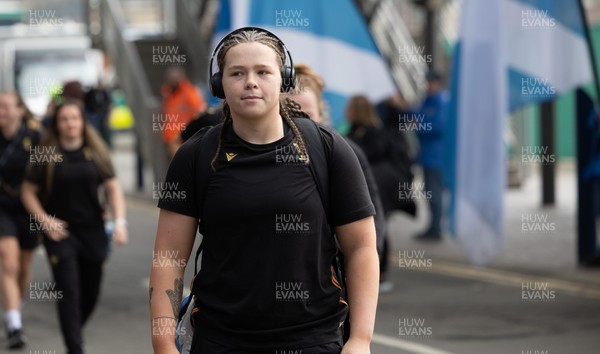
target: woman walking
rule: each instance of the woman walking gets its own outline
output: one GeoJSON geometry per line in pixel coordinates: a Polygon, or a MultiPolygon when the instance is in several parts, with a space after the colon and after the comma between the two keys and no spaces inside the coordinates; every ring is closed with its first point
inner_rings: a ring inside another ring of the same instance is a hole
{"type": "MultiPolygon", "coordinates": [[[[348,137],[362,149],[367,157],[378,185],[385,217],[388,217],[391,212],[397,210],[402,211],[414,216],[416,211],[414,201],[410,198],[399,198],[399,191],[412,181],[411,163],[403,142],[403,136],[396,133],[391,133],[383,129],[381,121],[376,112],[375,108],[365,96],[360,95],[351,97],[346,108],[346,114],[351,126],[348,137]]],[[[380,270],[381,274],[381,292],[390,291],[394,285],[388,279],[390,246],[388,237],[385,237],[381,254],[380,270]]]]}
{"type": "Polygon", "coordinates": [[[38,144],[40,137],[40,125],[31,115],[20,96],[14,92],[5,91],[0,93],[0,266],[0,285],[5,328],[8,336],[8,349],[18,349],[23,347],[26,341],[23,332],[21,309],[24,296],[27,292],[28,284],[31,277],[31,269],[34,249],[39,245],[36,235],[30,232],[30,218],[20,200],[20,192],[31,150],[38,144]]]}
{"type": "MultiPolygon", "coordinates": [[[[311,68],[304,64],[297,64],[295,67],[297,82],[296,86],[290,97],[301,105],[303,111],[307,113],[312,120],[322,124],[329,125],[329,117],[327,116],[326,103],[323,98],[323,91],[325,87],[325,83],[322,77],[315,73],[311,68]]],[[[377,245],[380,261],[380,292],[389,291],[391,282],[386,281],[387,266],[382,261],[388,259],[385,254],[388,250],[383,246],[386,244],[386,219],[376,180],[368,160],[361,148],[351,140],[347,139],[349,145],[357,156],[365,177],[373,205],[375,206],[376,214],[374,218],[375,222],[377,238],[377,245]]]]}
{"type": "Polygon", "coordinates": [[[124,197],[115,177],[108,150],[98,134],[87,124],[82,106],[77,101],[67,101],[57,107],[40,145],[39,154],[34,160],[43,162],[32,165],[23,185],[22,196],[23,204],[39,223],[45,235],[44,242],[57,290],[63,297],[57,304],[62,335],[69,354],[80,354],[84,352],[82,330],[94,309],[99,295],[104,261],[107,255],[108,239],[105,232],[103,215],[104,211],[99,199],[99,188],[104,187],[111,206],[115,223],[113,239],[119,246],[127,243],[128,237],[126,226],[124,197]]]}
{"type": "MultiPolygon", "coordinates": [[[[374,211],[363,174],[355,154],[340,135],[305,118],[298,104],[280,94],[294,86],[293,63],[283,43],[272,33],[259,28],[241,28],[227,35],[215,50],[218,72],[211,76],[211,88],[214,95],[225,99],[223,107],[224,123],[192,138],[179,149],[169,168],[166,185],[177,189],[185,198],[164,198],[159,202],[160,212],[154,255],[172,261],[188,261],[199,221],[203,235],[203,249],[201,269],[194,279],[192,287],[195,303],[193,323],[195,327],[191,350],[193,354],[246,353],[271,353],[295,350],[307,354],[349,353],[362,354],[370,353],[369,345],[373,332],[378,289],[378,265],[373,217],[374,211]],[[319,146],[307,145],[310,128],[323,140],[328,166],[312,166],[329,172],[328,216],[310,165],[319,160],[310,156],[319,146]],[[334,229],[346,260],[348,302],[344,297],[334,270],[337,248],[331,230],[334,229]],[[351,329],[349,340],[343,345],[343,323],[349,308],[351,329]],[[208,148],[215,151],[205,165],[200,165],[202,150],[208,148]],[[203,146],[203,139],[217,133],[215,146],[203,146]],[[207,185],[197,185],[204,179],[207,185]]],[[[183,286],[184,267],[161,267],[152,267],[150,286],[154,353],[177,353],[173,334],[183,286]]]]}

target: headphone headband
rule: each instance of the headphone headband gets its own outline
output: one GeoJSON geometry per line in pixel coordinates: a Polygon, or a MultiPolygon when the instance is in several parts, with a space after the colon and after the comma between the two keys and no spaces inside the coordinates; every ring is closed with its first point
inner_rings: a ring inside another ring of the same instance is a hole
{"type": "Polygon", "coordinates": [[[258,27],[249,26],[247,27],[242,27],[232,31],[222,38],[216,46],[212,53],[209,68],[209,85],[212,95],[219,98],[225,98],[222,82],[222,73],[219,71],[213,74],[213,62],[215,57],[225,42],[231,37],[241,32],[252,31],[261,32],[276,40],[283,50],[286,56],[281,73],[282,77],[282,83],[281,92],[287,92],[291,90],[295,87],[295,73],[293,61],[289,51],[282,40],[273,33],[265,29],[258,27]],[[286,65],[287,60],[289,60],[290,66],[286,65]]]}

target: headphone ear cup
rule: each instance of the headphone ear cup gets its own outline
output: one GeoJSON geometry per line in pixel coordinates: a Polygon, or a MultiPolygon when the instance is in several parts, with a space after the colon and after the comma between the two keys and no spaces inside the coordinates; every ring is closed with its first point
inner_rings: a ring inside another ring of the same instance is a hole
{"type": "Polygon", "coordinates": [[[225,96],[222,84],[222,76],[221,72],[216,72],[218,73],[213,74],[210,79],[210,88],[212,95],[218,98],[225,99],[225,96]]]}
{"type": "Polygon", "coordinates": [[[281,91],[284,92],[288,92],[294,89],[295,87],[295,81],[296,81],[294,68],[287,65],[283,67],[282,72],[282,84],[281,91]]]}

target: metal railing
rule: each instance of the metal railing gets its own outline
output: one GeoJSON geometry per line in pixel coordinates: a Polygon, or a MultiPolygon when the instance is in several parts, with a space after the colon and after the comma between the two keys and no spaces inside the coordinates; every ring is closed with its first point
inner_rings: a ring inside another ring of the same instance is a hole
{"type": "Polygon", "coordinates": [[[400,60],[400,48],[417,48],[416,44],[403,22],[396,6],[393,0],[382,0],[370,9],[369,18],[369,26],[373,37],[381,53],[386,60],[390,68],[392,76],[396,83],[404,100],[412,105],[417,102],[424,96],[425,90],[425,77],[428,69],[427,63],[417,60],[400,60]]]}
{"type": "Polygon", "coordinates": [[[151,92],[149,83],[143,69],[142,61],[134,44],[125,38],[126,26],[126,19],[118,0],[102,0],[101,9],[102,17],[102,37],[106,52],[112,59],[117,72],[118,83],[125,95],[128,104],[135,118],[135,131],[143,160],[146,166],[152,168],[155,181],[162,181],[166,172],[167,162],[165,150],[160,135],[152,132],[152,118],[161,113],[161,103],[151,92]]]}
{"type": "Polygon", "coordinates": [[[459,0],[448,0],[444,6],[441,10],[440,19],[440,39],[443,44],[453,45],[456,41],[458,36],[459,22],[459,16],[461,8],[462,2],[459,0]]]}

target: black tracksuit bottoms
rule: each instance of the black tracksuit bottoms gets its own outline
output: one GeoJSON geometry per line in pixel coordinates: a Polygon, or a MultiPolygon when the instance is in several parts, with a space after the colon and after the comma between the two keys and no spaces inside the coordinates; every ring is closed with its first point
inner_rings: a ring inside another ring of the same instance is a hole
{"type": "Polygon", "coordinates": [[[96,257],[90,257],[81,243],[77,241],[76,236],[72,235],[60,242],[54,242],[46,240],[45,244],[48,256],[57,290],[62,292],[62,299],[57,302],[58,315],[63,338],[69,354],[84,354],[83,345],[82,330],[84,325],[92,313],[99,297],[103,270],[103,260],[96,257]]]}

